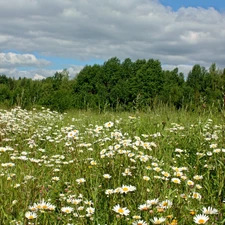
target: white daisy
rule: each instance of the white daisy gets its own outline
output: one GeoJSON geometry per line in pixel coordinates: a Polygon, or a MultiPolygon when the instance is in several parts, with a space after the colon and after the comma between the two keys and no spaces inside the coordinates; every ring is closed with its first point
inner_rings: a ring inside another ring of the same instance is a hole
{"type": "Polygon", "coordinates": [[[205,224],[209,219],[209,217],[203,214],[200,214],[196,215],[193,219],[196,224],[205,224]]]}
{"type": "Polygon", "coordinates": [[[129,215],[130,211],[130,210],[125,207],[123,209],[119,204],[113,207],[113,211],[114,211],[119,214],[121,215],[125,215],[125,216],[129,215]]]}

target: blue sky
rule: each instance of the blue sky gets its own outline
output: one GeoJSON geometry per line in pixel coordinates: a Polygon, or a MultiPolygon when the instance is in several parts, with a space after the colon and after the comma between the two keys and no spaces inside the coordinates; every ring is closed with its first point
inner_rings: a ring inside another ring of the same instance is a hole
{"type": "Polygon", "coordinates": [[[212,7],[216,9],[216,10],[223,11],[225,10],[225,1],[223,0],[160,0],[161,3],[166,6],[170,6],[173,10],[177,10],[182,7],[198,7],[207,8],[212,7]]]}
{"type": "Polygon", "coordinates": [[[220,70],[225,67],[225,1],[193,0],[123,0],[78,0],[70,1],[48,0],[11,0],[9,1],[0,1],[0,74],[5,74],[12,77],[27,77],[36,79],[53,76],[55,72],[67,68],[73,78],[86,65],[101,64],[112,57],[117,57],[122,61],[126,58],[130,58],[134,61],[138,59],[147,59],[151,58],[160,60],[163,68],[171,70],[176,67],[187,76],[193,65],[198,64],[207,68],[214,62],[220,70]]]}

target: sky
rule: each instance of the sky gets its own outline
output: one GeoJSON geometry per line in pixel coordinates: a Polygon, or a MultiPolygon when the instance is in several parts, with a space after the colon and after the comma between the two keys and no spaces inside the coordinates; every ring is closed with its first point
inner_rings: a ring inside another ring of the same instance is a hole
{"type": "Polygon", "coordinates": [[[16,79],[23,77],[35,79],[42,79],[53,75],[57,72],[67,68],[71,77],[75,77],[85,65],[101,64],[113,57],[117,57],[122,61],[128,57],[133,61],[140,59],[156,59],[160,61],[163,69],[171,70],[176,67],[187,76],[193,65],[197,64],[209,68],[212,63],[216,63],[217,67],[221,69],[225,68],[225,0],[219,0],[112,0],[6,0],[0,0],[0,73],[16,79]]]}

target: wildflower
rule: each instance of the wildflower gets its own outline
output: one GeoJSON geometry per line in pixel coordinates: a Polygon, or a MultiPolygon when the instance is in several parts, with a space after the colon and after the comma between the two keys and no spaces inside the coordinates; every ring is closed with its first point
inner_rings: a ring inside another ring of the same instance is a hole
{"type": "Polygon", "coordinates": [[[193,186],[194,184],[194,182],[190,180],[188,180],[187,183],[188,186],[193,186]]]}
{"type": "Polygon", "coordinates": [[[20,184],[16,184],[15,183],[14,188],[16,188],[20,187],[20,184]]]}
{"type": "Polygon", "coordinates": [[[170,177],[170,174],[168,172],[162,171],[162,175],[166,177],[170,177]]]}
{"type": "Polygon", "coordinates": [[[160,172],[162,169],[159,167],[154,167],[153,170],[157,172],[160,172]]]}
{"type": "Polygon", "coordinates": [[[80,179],[76,179],[76,182],[79,184],[86,182],[87,181],[83,178],[78,178],[80,179]]]}
{"type": "Polygon", "coordinates": [[[221,151],[221,149],[214,149],[213,152],[216,153],[220,153],[221,151]]]}
{"type": "Polygon", "coordinates": [[[193,192],[192,197],[194,199],[199,199],[200,200],[202,196],[197,192],[193,192]]]}
{"type": "Polygon", "coordinates": [[[76,209],[79,211],[80,211],[84,210],[84,207],[82,206],[80,206],[76,209]]]}
{"type": "Polygon", "coordinates": [[[33,219],[37,218],[37,214],[34,212],[26,212],[25,215],[26,218],[29,219],[33,219]]]}
{"type": "Polygon", "coordinates": [[[203,207],[202,212],[204,214],[218,214],[218,210],[214,208],[210,207],[206,208],[207,207],[203,207]]]}
{"type": "Polygon", "coordinates": [[[197,184],[196,183],[196,188],[199,189],[203,188],[202,187],[201,185],[197,184]]]}
{"type": "Polygon", "coordinates": [[[44,198],[41,202],[33,206],[36,206],[37,209],[48,210],[50,206],[50,208],[55,208],[55,206],[54,206],[49,203],[44,201],[44,198]]]}
{"type": "Polygon", "coordinates": [[[187,178],[187,176],[183,175],[181,177],[182,180],[186,180],[187,178]]]}
{"type": "Polygon", "coordinates": [[[203,214],[200,214],[196,215],[193,219],[196,224],[204,224],[208,221],[209,217],[203,214]]]}
{"type": "Polygon", "coordinates": [[[73,138],[79,134],[79,131],[77,130],[72,130],[74,131],[70,131],[67,136],[69,137],[67,138],[73,138]]]}
{"type": "Polygon", "coordinates": [[[121,174],[124,176],[132,176],[132,174],[129,168],[126,168],[124,172],[121,174]]]}
{"type": "Polygon", "coordinates": [[[139,221],[135,221],[131,224],[134,225],[147,225],[147,223],[146,222],[142,220],[137,220],[139,221]]]}
{"type": "Polygon", "coordinates": [[[169,200],[164,200],[166,201],[162,201],[159,205],[161,206],[159,207],[166,208],[170,208],[172,206],[172,202],[169,200]]]}
{"type": "Polygon", "coordinates": [[[178,177],[179,177],[183,176],[183,172],[181,171],[178,171],[174,172],[174,175],[178,177]]]}
{"type": "Polygon", "coordinates": [[[157,208],[157,212],[161,213],[165,211],[165,209],[161,207],[158,206],[157,208]]]}
{"type": "Polygon", "coordinates": [[[94,166],[97,165],[97,162],[93,160],[89,163],[94,166]]]}
{"type": "Polygon", "coordinates": [[[52,177],[52,180],[55,181],[59,181],[59,177],[52,177]]]}
{"type": "Polygon", "coordinates": [[[71,213],[74,209],[73,208],[68,206],[69,207],[62,207],[61,210],[62,212],[67,214],[71,213]]]}
{"type": "Polygon", "coordinates": [[[180,179],[176,178],[172,178],[171,181],[174,183],[180,184],[181,183],[180,179]]]}
{"type": "Polygon", "coordinates": [[[114,123],[110,121],[110,122],[105,123],[104,126],[106,128],[111,128],[114,124],[114,123]]]}
{"type": "Polygon", "coordinates": [[[48,210],[53,211],[55,210],[56,206],[49,203],[48,206],[48,210]]]}
{"type": "Polygon", "coordinates": [[[12,203],[14,206],[18,201],[17,200],[13,200],[12,203]]]}
{"type": "Polygon", "coordinates": [[[92,207],[88,207],[86,210],[88,214],[94,214],[95,210],[96,209],[92,207]]]}
{"type": "Polygon", "coordinates": [[[177,148],[176,147],[175,152],[180,153],[184,152],[183,151],[182,149],[177,148]]]}
{"type": "Polygon", "coordinates": [[[113,211],[114,211],[119,214],[122,215],[128,216],[130,212],[130,210],[125,207],[123,209],[119,204],[113,207],[113,211]]]}
{"type": "Polygon", "coordinates": [[[173,219],[171,223],[169,224],[172,225],[177,225],[178,223],[178,221],[174,219],[173,219]]]}
{"type": "Polygon", "coordinates": [[[211,144],[210,147],[211,148],[216,148],[217,146],[216,142],[215,144],[211,144]]]}
{"type": "Polygon", "coordinates": [[[131,218],[139,220],[140,218],[141,220],[141,216],[137,215],[135,215],[131,218]]]}
{"type": "Polygon", "coordinates": [[[151,170],[152,169],[151,166],[147,166],[145,167],[147,170],[151,170]]]}
{"type": "Polygon", "coordinates": [[[139,210],[144,211],[148,211],[146,210],[150,209],[151,205],[146,203],[147,204],[143,204],[138,207],[139,210]]]}
{"type": "Polygon", "coordinates": [[[154,224],[159,224],[163,223],[166,219],[162,217],[159,218],[155,217],[152,219],[149,220],[154,224]]]}
{"type": "Polygon", "coordinates": [[[184,199],[187,199],[187,195],[183,193],[184,194],[180,194],[180,197],[184,199]]]}
{"type": "Polygon", "coordinates": [[[74,205],[78,205],[82,200],[80,199],[76,199],[70,198],[72,199],[67,199],[67,202],[70,203],[74,205]]]}
{"type": "Polygon", "coordinates": [[[120,193],[128,193],[129,192],[137,190],[136,189],[136,187],[134,186],[129,185],[131,186],[129,186],[123,185],[120,190],[120,193]]]}
{"type": "Polygon", "coordinates": [[[203,176],[202,175],[196,175],[193,177],[195,180],[199,180],[203,179],[203,176]]]}
{"type": "Polygon", "coordinates": [[[112,189],[107,189],[105,192],[105,194],[110,195],[108,194],[113,194],[114,192],[114,190],[112,189]]]}
{"type": "Polygon", "coordinates": [[[143,176],[143,179],[147,181],[150,180],[150,177],[146,176],[143,176]]]}
{"type": "Polygon", "coordinates": [[[147,200],[146,203],[150,205],[157,205],[159,201],[158,197],[157,199],[147,200]]]}
{"type": "Polygon", "coordinates": [[[197,213],[193,210],[192,209],[189,213],[191,214],[189,215],[193,215],[192,216],[196,214],[197,213]]]}
{"type": "Polygon", "coordinates": [[[112,176],[108,174],[104,174],[103,177],[107,179],[110,179],[111,177],[112,176]]]}

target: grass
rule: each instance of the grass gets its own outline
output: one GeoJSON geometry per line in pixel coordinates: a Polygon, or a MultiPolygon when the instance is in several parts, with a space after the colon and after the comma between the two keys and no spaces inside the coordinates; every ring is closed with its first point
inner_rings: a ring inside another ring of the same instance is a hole
{"type": "Polygon", "coordinates": [[[62,114],[45,109],[38,111],[34,109],[29,111],[16,108],[9,111],[5,110],[0,110],[0,224],[43,224],[48,225],[109,224],[172,224],[223,224],[225,220],[225,190],[224,186],[225,178],[225,123],[223,113],[214,114],[205,112],[199,113],[191,113],[162,108],[146,113],[107,113],[99,114],[89,111],[72,111],[62,114]]]}

